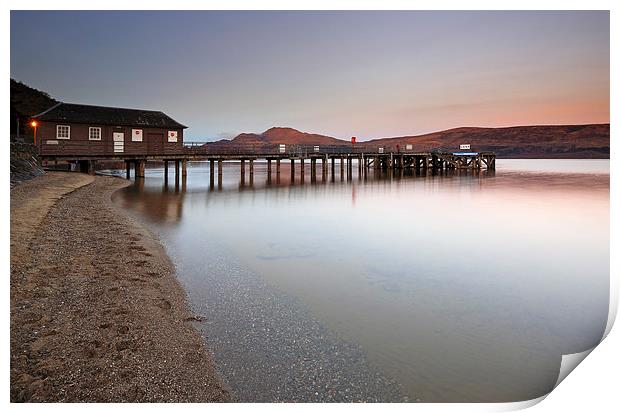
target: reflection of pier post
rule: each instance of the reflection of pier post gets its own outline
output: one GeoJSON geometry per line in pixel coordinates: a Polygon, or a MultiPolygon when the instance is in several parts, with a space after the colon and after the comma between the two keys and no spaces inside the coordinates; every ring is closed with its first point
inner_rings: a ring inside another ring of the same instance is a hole
{"type": "Polygon", "coordinates": [[[168,165],[168,160],[164,160],[164,182],[167,186],[168,180],[168,174],[169,170],[168,165]]]}
{"type": "Polygon", "coordinates": [[[331,181],[334,182],[335,180],[335,158],[333,155],[331,158],[331,181]]]}
{"type": "Polygon", "coordinates": [[[279,181],[279,177],[281,172],[281,161],[282,160],[278,159],[276,161],[276,174],[279,181]]]}
{"type": "Polygon", "coordinates": [[[267,172],[269,179],[271,176],[271,169],[272,171],[271,164],[271,159],[267,159],[267,172]]]}
{"type": "Polygon", "coordinates": [[[131,161],[127,160],[125,161],[126,167],[126,179],[130,179],[131,163],[131,161]]]}
{"type": "Polygon", "coordinates": [[[312,183],[316,182],[316,158],[312,157],[311,158],[311,181],[312,183]]]}
{"type": "Polygon", "coordinates": [[[245,159],[241,159],[240,164],[241,183],[242,187],[245,183],[245,159]]]}

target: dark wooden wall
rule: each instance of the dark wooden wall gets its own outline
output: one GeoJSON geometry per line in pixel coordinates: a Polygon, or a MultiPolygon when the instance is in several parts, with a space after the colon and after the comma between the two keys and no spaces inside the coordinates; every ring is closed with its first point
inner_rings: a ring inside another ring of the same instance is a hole
{"type": "Polygon", "coordinates": [[[69,123],[40,122],[37,131],[37,143],[41,155],[137,155],[160,155],[181,153],[183,149],[183,129],[170,129],[135,127],[121,127],[91,124],[93,125],[69,123]],[[124,153],[114,153],[113,132],[124,132],[124,153]],[[56,139],[56,128],[57,124],[71,126],[70,139],[56,139]],[[101,127],[101,141],[89,140],[89,127],[101,127]],[[132,141],[132,129],[142,129],[142,142],[132,141]],[[177,132],[178,136],[176,143],[170,143],[167,138],[169,129],[177,132]],[[57,144],[51,144],[47,141],[57,142],[57,144]]]}

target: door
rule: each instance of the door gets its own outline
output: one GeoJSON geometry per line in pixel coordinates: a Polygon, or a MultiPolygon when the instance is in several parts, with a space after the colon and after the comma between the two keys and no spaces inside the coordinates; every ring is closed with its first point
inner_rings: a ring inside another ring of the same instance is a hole
{"type": "Polygon", "coordinates": [[[151,133],[153,132],[147,134],[147,148],[148,154],[158,155],[164,153],[164,132],[158,133],[151,133]]]}
{"type": "Polygon", "coordinates": [[[124,133],[122,132],[113,132],[113,137],[114,153],[123,153],[124,151],[124,133]]]}

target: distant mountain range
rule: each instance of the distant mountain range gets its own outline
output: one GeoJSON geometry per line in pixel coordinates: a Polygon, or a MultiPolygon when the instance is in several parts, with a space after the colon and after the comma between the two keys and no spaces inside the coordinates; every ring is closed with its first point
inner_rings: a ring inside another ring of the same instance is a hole
{"type": "MultiPolygon", "coordinates": [[[[373,151],[382,146],[387,151],[405,150],[408,145],[412,145],[412,150],[417,151],[443,150],[452,151],[458,149],[460,144],[469,143],[474,151],[495,151],[500,158],[609,158],[610,150],[610,124],[589,124],[582,125],[521,126],[496,128],[463,127],[421,135],[384,138],[355,143],[355,145],[373,151]]],[[[262,133],[243,133],[231,140],[222,140],[205,144],[207,148],[217,149],[251,147],[258,151],[280,144],[308,146],[313,145],[336,146],[351,146],[350,141],[317,134],[305,133],[292,128],[282,127],[273,127],[262,133]]]]}

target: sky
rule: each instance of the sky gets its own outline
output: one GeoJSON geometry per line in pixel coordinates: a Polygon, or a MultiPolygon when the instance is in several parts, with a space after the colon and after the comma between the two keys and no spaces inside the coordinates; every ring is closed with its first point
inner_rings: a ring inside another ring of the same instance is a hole
{"type": "Polygon", "coordinates": [[[189,127],[185,133],[185,141],[230,138],[241,132],[260,132],[277,125],[347,139],[354,135],[360,140],[383,137],[413,135],[463,126],[495,127],[520,125],[609,123],[610,71],[610,29],[608,11],[456,12],[440,11],[342,11],[279,12],[271,11],[158,11],[11,11],[11,77],[46,92],[62,102],[160,110],[189,127]]]}

